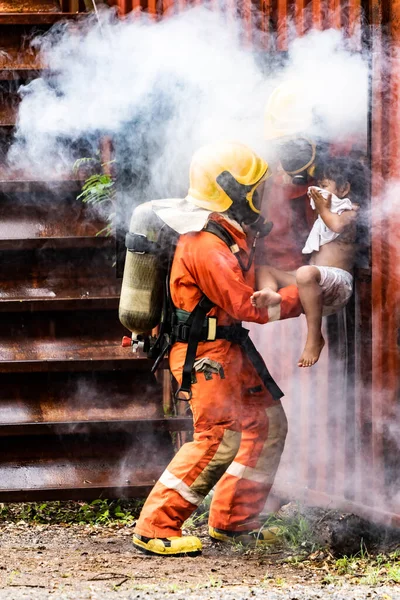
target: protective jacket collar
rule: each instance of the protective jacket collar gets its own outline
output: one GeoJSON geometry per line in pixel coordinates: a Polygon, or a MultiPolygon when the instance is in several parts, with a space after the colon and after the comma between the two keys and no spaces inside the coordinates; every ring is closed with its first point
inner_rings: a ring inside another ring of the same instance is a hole
{"type": "Polygon", "coordinates": [[[233,229],[235,235],[245,238],[246,236],[240,224],[225,215],[197,207],[190,200],[190,195],[184,199],[165,199],[152,201],[152,208],[159,218],[171,228],[179,234],[185,234],[191,232],[198,232],[203,229],[211,215],[217,220],[222,220],[228,230],[233,229]]]}
{"type": "Polygon", "coordinates": [[[182,199],[174,199],[165,199],[152,201],[152,206],[154,211],[160,219],[176,232],[182,234],[201,231],[204,227],[212,211],[197,207],[188,198],[182,199]]]}

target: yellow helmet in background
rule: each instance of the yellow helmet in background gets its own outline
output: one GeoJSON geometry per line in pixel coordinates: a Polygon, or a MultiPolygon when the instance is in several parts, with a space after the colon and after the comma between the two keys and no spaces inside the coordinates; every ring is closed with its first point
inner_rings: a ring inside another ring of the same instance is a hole
{"type": "Polygon", "coordinates": [[[260,214],[260,209],[254,201],[254,193],[259,184],[271,175],[268,165],[265,161],[249,148],[242,144],[234,142],[220,142],[202,147],[193,156],[190,168],[190,186],[187,199],[197,206],[215,212],[225,212],[235,204],[241,203],[256,215],[260,214]]]}
{"type": "Polygon", "coordinates": [[[314,172],[317,148],[315,142],[308,136],[313,120],[313,113],[310,92],[300,80],[293,79],[285,82],[275,88],[268,99],[265,114],[265,136],[269,141],[274,143],[274,152],[279,159],[282,167],[287,174],[291,176],[293,184],[304,185],[308,183],[314,172]]]}
{"type": "Polygon", "coordinates": [[[309,100],[310,95],[306,88],[304,83],[298,80],[289,80],[276,87],[271,94],[267,102],[265,113],[265,136],[269,141],[288,136],[293,136],[302,132],[308,131],[312,123],[312,106],[309,100]]]}

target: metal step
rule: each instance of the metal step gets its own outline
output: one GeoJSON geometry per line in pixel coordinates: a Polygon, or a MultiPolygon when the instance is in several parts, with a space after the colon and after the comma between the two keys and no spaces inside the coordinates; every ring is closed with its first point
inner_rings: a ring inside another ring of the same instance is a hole
{"type": "MultiPolygon", "coordinates": [[[[0,1],[0,194],[0,373],[0,501],[113,498],[146,495],[174,454],[173,437],[191,429],[191,420],[186,417],[167,418],[164,413],[170,414],[169,378],[159,374],[163,387],[150,372],[152,362],[144,355],[121,346],[122,336],[128,333],[118,321],[118,305],[121,282],[115,272],[115,239],[104,231],[108,220],[77,199],[85,174],[75,175],[71,169],[62,175],[51,173],[44,178],[7,167],[7,151],[12,141],[19,103],[18,91],[19,85],[36,77],[46,69],[30,45],[32,35],[45,33],[57,20],[81,18],[75,11],[84,11],[84,4],[75,0],[26,0],[0,1]]],[[[111,144],[99,138],[99,150],[109,155],[111,144]]],[[[87,155],[83,145],[75,158],[87,155]]]]}
{"type": "Polygon", "coordinates": [[[62,11],[60,0],[0,0],[0,13],[40,13],[44,12],[53,13],[61,13],[62,11]]]}

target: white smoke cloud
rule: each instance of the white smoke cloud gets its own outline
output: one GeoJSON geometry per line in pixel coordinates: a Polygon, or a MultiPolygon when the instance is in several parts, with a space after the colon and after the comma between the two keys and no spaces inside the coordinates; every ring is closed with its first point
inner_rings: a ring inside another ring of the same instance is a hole
{"type": "Polygon", "coordinates": [[[367,108],[367,65],[362,56],[348,50],[341,33],[333,30],[315,31],[291,44],[287,65],[279,69],[271,69],[272,55],[262,55],[255,39],[253,50],[244,46],[241,24],[203,7],[197,7],[155,24],[143,17],[117,21],[112,10],[101,13],[102,25],[92,18],[84,25],[56,25],[49,34],[35,40],[50,73],[21,88],[22,101],[20,105],[15,143],[8,157],[13,164],[44,176],[70,168],[73,157],[73,146],[64,140],[84,138],[91,144],[100,131],[122,137],[127,141],[135,172],[152,164],[146,198],[185,194],[190,157],[200,145],[221,139],[237,140],[247,144],[268,158],[268,149],[263,130],[266,100],[276,84],[294,77],[304,83],[298,88],[301,102],[311,106],[324,121],[323,131],[312,131],[335,140],[365,132],[367,108]]]}
{"type": "Polygon", "coordinates": [[[312,31],[306,36],[294,39],[289,48],[289,63],[282,75],[282,82],[296,77],[304,83],[301,89],[301,101],[319,116],[320,120],[311,129],[309,133],[339,142],[342,137],[349,138],[354,134],[366,138],[367,129],[368,93],[367,63],[362,53],[350,50],[349,41],[345,40],[341,31],[333,29],[325,31],[312,31]]]}

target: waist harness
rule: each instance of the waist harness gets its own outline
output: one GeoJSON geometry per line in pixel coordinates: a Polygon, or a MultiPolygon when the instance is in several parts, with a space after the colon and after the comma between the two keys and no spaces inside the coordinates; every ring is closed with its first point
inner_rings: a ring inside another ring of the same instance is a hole
{"type": "MultiPolygon", "coordinates": [[[[266,388],[277,401],[284,395],[270,374],[263,359],[257,350],[249,336],[249,331],[239,323],[229,326],[218,326],[216,317],[206,317],[207,313],[216,305],[204,294],[191,313],[175,308],[170,297],[168,275],[165,290],[167,295],[164,312],[165,318],[161,325],[159,337],[151,352],[152,357],[158,356],[152,370],[154,372],[165,354],[174,343],[179,342],[187,343],[187,350],[183,368],[181,385],[175,394],[176,398],[182,400],[190,400],[192,396],[191,388],[192,380],[192,372],[199,343],[219,339],[224,339],[235,344],[239,344],[252,363],[266,388]],[[167,328],[165,321],[170,322],[167,328]]],[[[253,260],[257,237],[254,241],[247,265],[244,265],[239,253],[240,249],[228,231],[215,221],[209,221],[203,230],[212,233],[225,242],[236,257],[243,271],[249,271],[253,260]]]]}

